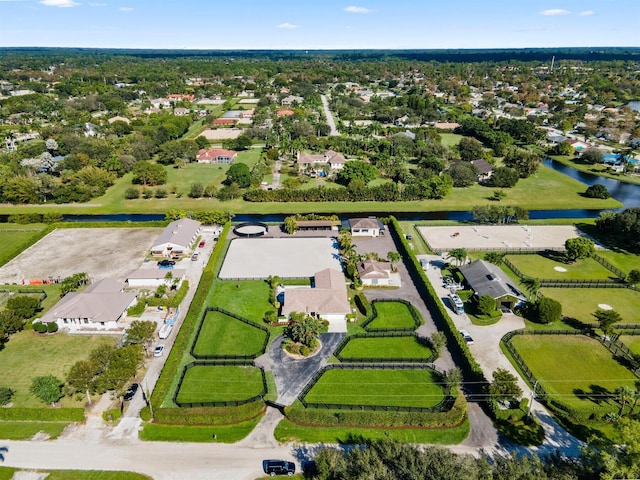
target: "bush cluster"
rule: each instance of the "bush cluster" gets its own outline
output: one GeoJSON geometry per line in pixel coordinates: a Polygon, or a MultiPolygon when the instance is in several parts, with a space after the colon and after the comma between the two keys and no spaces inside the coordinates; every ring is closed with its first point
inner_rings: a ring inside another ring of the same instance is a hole
{"type": "Polygon", "coordinates": [[[265,408],[263,402],[257,401],[233,407],[205,407],[183,408],[161,408],[154,411],[155,418],[154,419],[156,423],[193,425],[220,425],[238,423],[252,418],[260,414],[265,408]]]}

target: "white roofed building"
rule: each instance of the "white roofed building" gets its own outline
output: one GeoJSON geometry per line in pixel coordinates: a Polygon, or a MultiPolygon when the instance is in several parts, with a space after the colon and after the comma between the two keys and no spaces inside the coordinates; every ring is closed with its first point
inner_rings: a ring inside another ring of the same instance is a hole
{"type": "Polygon", "coordinates": [[[187,218],[183,218],[170,223],[154,243],[151,249],[151,254],[155,256],[162,256],[181,255],[185,254],[189,251],[191,246],[195,241],[200,231],[201,223],[197,221],[187,218]]]}

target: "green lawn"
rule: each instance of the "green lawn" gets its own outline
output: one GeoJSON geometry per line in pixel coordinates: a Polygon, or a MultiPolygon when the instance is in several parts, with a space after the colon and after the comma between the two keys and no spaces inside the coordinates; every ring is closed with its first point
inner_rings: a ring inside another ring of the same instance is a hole
{"type": "Polygon", "coordinates": [[[349,358],[383,358],[387,359],[400,358],[405,358],[416,359],[427,358],[432,355],[432,351],[418,340],[416,336],[405,336],[403,337],[379,337],[357,338],[351,338],[340,354],[347,362],[349,358]]]}
{"type": "Polygon", "coordinates": [[[619,337],[619,341],[626,345],[635,355],[640,355],[640,336],[636,335],[622,335],[619,337]]]}
{"type": "MultiPolygon", "coordinates": [[[[29,389],[32,377],[51,374],[63,380],[70,366],[79,360],[87,358],[89,352],[101,345],[108,344],[115,344],[119,337],[107,335],[72,335],[60,333],[50,336],[39,337],[35,335],[33,331],[23,331],[12,336],[0,353],[0,364],[2,364],[2,376],[1,385],[10,387],[16,391],[13,401],[16,407],[41,407],[45,405],[29,393],[29,389]]],[[[63,406],[81,406],[83,401],[75,401],[70,397],[64,397],[62,401],[63,406]]]]}
{"type": "Polygon", "coordinates": [[[544,288],[539,291],[544,295],[559,301],[562,305],[562,314],[567,317],[574,318],[584,323],[595,323],[596,319],[593,314],[601,305],[609,305],[621,315],[624,323],[640,323],[640,317],[638,313],[640,309],[640,292],[624,288],[591,288],[544,288]]]}
{"type": "Polygon", "coordinates": [[[365,326],[367,330],[409,328],[414,327],[415,323],[408,306],[401,302],[389,301],[381,301],[374,304],[374,310],[377,314],[375,318],[365,326]]]}
{"type": "Polygon", "coordinates": [[[597,255],[598,255],[610,263],[615,267],[627,274],[633,269],[640,269],[640,255],[633,254],[625,252],[621,252],[609,250],[602,251],[597,251],[597,255]]]}
{"type": "Polygon", "coordinates": [[[25,225],[9,224],[0,224],[0,235],[2,239],[0,243],[0,264],[4,264],[23,249],[25,245],[29,244],[31,239],[42,231],[46,226],[42,224],[25,225]]]}
{"type": "Polygon", "coordinates": [[[219,401],[229,401],[244,400],[260,394],[263,388],[261,373],[259,369],[252,366],[222,366],[208,365],[206,366],[196,366],[188,370],[178,394],[178,402],[191,403],[219,401]]]}
{"type": "MultiPolygon", "coordinates": [[[[124,193],[131,185],[131,173],[122,178],[101,197],[97,198],[86,204],[73,204],[56,206],[54,211],[58,213],[95,214],[126,213],[164,213],[171,208],[190,210],[210,210],[219,209],[240,213],[271,214],[308,213],[379,212],[393,211],[402,212],[413,212],[459,210],[471,210],[474,206],[494,204],[489,199],[493,192],[493,188],[476,185],[466,188],[455,188],[451,194],[442,200],[432,200],[397,202],[340,202],[250,203],[240,199],[223,202],[207,199],[191,199],[186,196],[179,198],[171,197],[160,201],[152,200],[124,200],[124,193]]],[[[556,209],[559,204],[568,209],[573,208],[603,209],[621,207],[620,203],[613,199],[603,200],[582,197],[585,188],[584,184],[542,165],[537,174],[525,179],[521,179],[514,188],[505,189],[507,195],[504,204],[521,206],[529,210],[536,209],[556,209]]],[[[0,213],[40,212],[43,207],[36,205],[19,206],[1,205],[0,213]]],[[[187,182],[181,179],[175,179],[185,186],[187,182]]],[[[189,167],[183,169],[179,169],[178,173],[187,171],[189,167]]],[[[205,183],[204,179],[199,179],[200,183],[205,183]]]]}
{"type": "Polygon", "coordinates": [[[306,401],[312,403],[387,406],[408,406],[429,407],[437,404],[444,399],[443,389],[438,383],[440,377],[431,370],[421,369],[404,369],[400,370],[384,369],[336,369],[325,372],[306,397],[306,401]]]}
{"type": "Polygon", "coordinates": [[[453,445],[461,443],[468,435],[470,430],[468,419],[460,427],[441,429],[404,428],[400,429],[337,427],[307,427],[294,424],[285,418],[277,426],[274,435],[278,441],[283,442],[327,443],[329,444],[349,442],[349,438],[381,439],[388,438],[398,440],[402,442],[410,443],[453,445]]]}
{"type": "Polygon", "coordinates": [[[274,307],[269,304],[269,285],[264,281],[260,280],[238,281],[231,281],[215,280],[212,288],[208,297],[208,304],[231,312],[244,318],[259,323],[263,321],[264,314],[268,310],[274,310],[274,307]]]}
{"type": "Polygon", "coordinates": [[[219,312],[208,312],[203,322],[202,328],[193,349],[195,355],[215,355],[219,356],[230,355],[250,355],[263,353],[263,346],[266,336],[266,332],[219,312]]]}
{"type": "Polygon", "coordinates": [[[593,259],[591,258],[584,259],[571,263],[563,263],[562,259],[562,255],[557,252],[553,252],[552,258],[540,254],[524,255],[508,255],[506,258],[526,276],[542,279],[565,280],[604,280],[616,278],[615,275],[593,259]],[[566,272],[555,270],[555,267],[566,269],[566,272]]]}
{"type": "Polygon", "coordinates": [[[549,395],[575,409],[601,407],[615,411],[620,407],[616,401],[608,398],[618,387],[625,385],[633,387],[639,379],[614,359],[609,351],[596,340],[583,336],[551,336],[517,335],[510,340],[516,350],[522,357],[529,368],[549,395]]]}
{"type": "Polygon", "coordinates": [[[140,433],[140,439],[147,441],[208,442],[217,443],[234,443],[246,437],[256,426],[260,419],[259,417],[239,424],[219,426],[173,425],[168,425],[148,423],[144,425],[143,429],[140,433]]]}
{"type": "Polygon", "coordinates": [[[441,140],[442,145],[449,146],[451,146],[458,145],[462,136],[462,135],[451,133],[439,133],[441,140]]]}
{"type": "MultiPolygon", "coordinates": [[[[44,469],[36,470],[30,469],[25,471],[32,473],[39,473],[46,474],[46,480],[150,480],[151,477],[141,474],[132,472],[112,471],[67,470],[52,470],[44,469]]],[[[17,468],[0,467],[0,480],[11,480],[15,472],[20,472],[24,470],[17,468]]]]}
{"type": "Polygon", "coordinates": [[[71,422],[54,422],[22,421],[0,421],[0,438],[7,440],[29,440],[36,434],[40,432],[46,433],[50,439],[56,439],[71,422]]]}

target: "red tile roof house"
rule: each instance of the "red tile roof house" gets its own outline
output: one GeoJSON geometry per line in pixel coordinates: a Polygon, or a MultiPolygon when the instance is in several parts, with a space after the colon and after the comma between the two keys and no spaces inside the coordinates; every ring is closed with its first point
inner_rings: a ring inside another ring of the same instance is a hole
{"type": "Polygon", "coordinates": [[[67,294],[50,310],[40,319],[44,323],[56,322],[60,330],[64,329],[72,333],[122,331],[124,327],[121,322],[127,317],[127,309],[136,303],[137,297],[135,293],[123,292],[123,285],[115,280],[107,278],[95,282],[82,292],[71,292],[67,294]]]}
{"type": "Polygon", "coordinates": [[[231,126],[235,125],[238,120],[237,118],[217,118],[213,120],[212,124],[217,126],[224,125],[231,125],[231,126]]]}
{"type": "Polygon", "coordinates": [[[329,332],[346,332],[346,315],[351,313],[351,306],[348,299],[345,279],[343,274],[337,270],[328,268],[318,272],[314,276],[314,284],[313,288],[297,286],[285,286],[283,307],[281,311],[282,315],[288,316],[293,312],[306,313],[314,317],[329,321],[329,332]]]}
{"type": "Polygon", "coordinates": [[[220,149],[200,149],[196,157],[198,163],[228,164],[232,164],[237,156],[237,152],[228,150],[220,149]]]}

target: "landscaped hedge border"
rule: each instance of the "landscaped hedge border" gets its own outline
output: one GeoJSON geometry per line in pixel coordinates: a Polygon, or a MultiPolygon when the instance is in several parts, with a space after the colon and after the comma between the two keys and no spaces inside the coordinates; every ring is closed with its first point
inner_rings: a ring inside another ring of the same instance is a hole
{"type": "Polygon", "coordinates": [[[485,393],[486,387],[489,383],[481,368],[472,355],[468,347],[438,296],[410,247],[396,218],[391,216],[389,220],[389,230],[404,261],[409,274],[412,278],[421,296],[426,302],[435,323],[445,334],[447,338],[447,346],[462,368],[463,374],[470,383],[472,389],[481,390],[475,393],[485,393]]]}
{"type": "Polygon", "coordinates": [[[229,425],[243,422],[256,417],[262,414],[266,408],[262,400],[234,407],[223,407],[161,408],[154,412],[154,423],[181,425],[229,425]]]}
{"type": "Polygon", "coordinates": [[[435,369],[433,365],[419,364],[406,364],[388,362],[390,363],[375,363],[349,364],[345,363],[335,364],[328,364],[317,371],[298,396],[298,399],[303,406],[307,408],[339,410],[381,411],[404,412],[419,412],[428,413],[443,412],[451,410],[455,400],[449,388],[445,386],[443,390],[444,399],[436,405],[429,407],[390,406],[368,405],[342,404],[337,403],[325,404],[311,402],[306,402],[305,398],[324,374],[328,370],[339,369],[343,370],[352,369],[375,370],[429,370],[441,376],[444,384],[444,374],[435,369]]]}
{"type": "Polygon", "coordinates": [[[173,379],[176,375],[183,355],[187,348],[192,331],[199,317],[199,313],[205,304],[210,290],[215,279],[215,268],[217,260],[226,250],[226,238],[231,227],[230,221],[224,226],[201,277],[201,279],[174,344],[161,372],[151,397],[151,401],[156,418],[163,402],[169,392],[173,379]]]}
{"type": "Polygon", "coordinates": [[[437,354],[430,340],[425,337],[420,337],[414,333],[413,335],[409,335],[403,332],[395,331],[388,331],[384,332],[373,332],[365,334],[355,334],[344,338],[338,345],[333,355],[341,362],[350,363],[431,363],[437,358],[437,354]],[[430,356],[422,358],[388,357],[342,357],[341,353],[351,340],[363,338],[391,338],[396,337],[417,338],[420,343],[425,343],[431,352],[430,356]]]}
{"type": "Polygon", "coordinates": [[[368,318],[363,321],[361,325],[366,331],[371,333],[376,332],[414,332],[424,321],[419,313],[411,303],[403,299],[381,299],[379,300],[374,300],[371,304],[372,313],[368,318]],[[414,327],[374,328],[368,328],[368,325],[374,321],[378,316],[378,312],[376,306],[379,303],[389,303],[391,302],[402,303],[407,307],[414,321],[414,327]]]}
{"type": "Polygon", "coordinates": [[[239,360],[249,360],[254,359],[263,354],[264,354],[269,343],[270,333],[268,329],[249,320],[218,307],[206,307],[200,319],[195,337],[190,349],[190,353],[195,359],[202,360],[232,359],[239,360]],[[195,353],[194,350],[196,344],[208,312],[218,312],[224,315],[246,324],[257,329],[261,330],[266,333],[265,339],[261,349],[257,352],[251,354],[241,355],[200,355],[195,353]]]}
{"type": "Polygon", "coordinates": [[[450,410],[443,412],[395,412],[323,409],[305,408],[297,402],[293,405],[285,407],[284,411],[288,420],[295,424],[312,427],[340,427],[369,428],[400,428],[407,427],[431,429],[437,429],[454,428],[460,426],[466,418],[466,401],[463,395],[458,394],[450,410]]]}
{"type": "Polygon", "coordinates": [[[230,360],[226,361],[222,360],[217,362],[198,361],[192,362],[186,365],[183,370],[173,397],[174,403],[180,407],[184,408],[201,407],[235,407],[246,404],[255,402],[264,398],[268,390],[265,373],[263,367],[258,367],[249,362],[236,360],[230,360]],[[221,366],[250,366],[259,369],[261,376],[263,389],[260,393],[252,397],[246,399],[229,401],[191,402],[179,402],[178,397],[181,387],[187,372],[192,368],[198,366],[212,367],[221,366]]]}
{"type": "Polygon", "coordinates": [[[84,422],[84,408],[32,408],[12,407],[10,408],[0,408],[0,420],[5,421],[41,421],[80,422],[84,422]]]}

